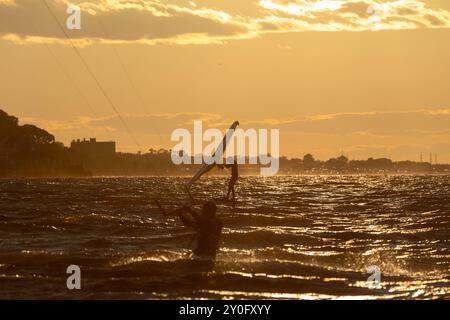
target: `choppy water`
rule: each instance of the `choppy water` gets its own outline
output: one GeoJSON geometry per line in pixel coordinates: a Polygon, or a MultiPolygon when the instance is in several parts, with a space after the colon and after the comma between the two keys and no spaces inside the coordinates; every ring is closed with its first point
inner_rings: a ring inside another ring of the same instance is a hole
{"type": "MultiPolygon", "coordinates": [[[[219,204],[219,215],[223,219],[224,231],[216,265],[210,270],[199,263],[186,260],[191,234],[176,218],[168,219],[160,214],[149,199],[157,193],[165,206],[172,207],[187,199],[182,187],[185,178],[121,178],[0,180],[0,298],[255,298],[311,299],[320,298],[402,298],[411,299],[450,298],[450,176],[290,176],[268,178],[244,177],[239,180],[237,192],[239,199],[234,210],[229,204],[219,204]],[[69,292],[66,287],[66,267],[71,264],[80,265],[82,274],[82,290],[69,292]],[[382,273],[379,288],[368,288],[368,266],[377,265],[382,273]]],[[[207,177],[194,188],[194,196],[200,200],[222,196],[227,182],[226,177],[207,177]]]]}

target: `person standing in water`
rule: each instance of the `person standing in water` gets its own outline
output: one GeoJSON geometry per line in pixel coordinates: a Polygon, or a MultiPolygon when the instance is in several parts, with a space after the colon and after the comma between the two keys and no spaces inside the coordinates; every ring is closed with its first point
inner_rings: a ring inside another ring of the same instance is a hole
{"type": "Polygon", "coordinates": [[[235,157],[233,163],[234,164],[227,164],[218,166],[222,169],[225,167],[226,168],[231,168],[231,177],[229,181],[227,195],[225,199],[228,200],[231,192],[232,194],[233,200],[235,200],[235,185],[237,181],[239,176],[237,159],[235,157]]]}
{"type": "Polygon", "coordinates": [[[215,203],[211,201],[205,202],[200,213],[187,206],[184,206],[169,213],[165,211],[155,198],[155,201],[160,210],[166,215],[178,215],[185,226],[193,228],[195,231],[194,239],[196,240],[196,246],[192,251],[191,258],[205,260],[215,260],[216,254],[219,246],[220,238],[222,231],[222,221],[216,216],[217,208],[215,203]]]}

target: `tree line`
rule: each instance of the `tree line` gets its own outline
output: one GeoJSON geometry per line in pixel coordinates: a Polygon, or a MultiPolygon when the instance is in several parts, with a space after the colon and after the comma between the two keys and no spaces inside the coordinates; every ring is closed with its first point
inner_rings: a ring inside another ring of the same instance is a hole
{"type": "Polygon", "coordinates": [[[73,162],[70,156],[69,150],[61,143],[56,141],[54,136],[45,130],[29,124],[19,125],[18,118],[7,114],[6,112],[0,109],[0,176],[6,177],[65,176],[85,176],[91,174],[79,164],[73,162]]]}

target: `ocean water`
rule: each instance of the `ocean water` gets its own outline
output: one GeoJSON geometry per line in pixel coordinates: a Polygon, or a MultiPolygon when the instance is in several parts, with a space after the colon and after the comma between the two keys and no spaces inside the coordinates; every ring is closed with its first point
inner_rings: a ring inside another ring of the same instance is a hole
{"type": "MultiPolygon", "coordinates": [[[[183,299],[197,298],[228,299],[435,299],[450,298],[450,176],[426,176],[350,175],[346,176],[309,176],[243,177],[238,181],[235,208],[230,203],[218,202],[218,213],[224,224],[221,246],[214,266],[187,259],[193,231],[184,227],[176,217],[168,218],[160,214],[152,202],[152,197],[159,197],[162,204],[169,209],[190,201],[183,188],[186,178],[170,177],[0,180],[0,299],[42,298],[59,299],[183,299]],[[66,268],[73,263],[81,268],[82,290],[68,290],[66,286],[66,268]],[[380,272],[380,283],[368,282],[370,266],[380,272]]],[[[193,196],[200,201],[222,197],[226,189],[227,177],[204,177],[193,189],[193,196]]]]}

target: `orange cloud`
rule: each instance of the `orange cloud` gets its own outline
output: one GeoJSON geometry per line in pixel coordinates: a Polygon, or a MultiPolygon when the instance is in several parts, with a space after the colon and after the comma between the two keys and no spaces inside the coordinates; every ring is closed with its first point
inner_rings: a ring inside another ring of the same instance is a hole
{"type": "MultiPolygon", "coordinates": [[[[229,12],[225,9],[210,8],[205,5],[187,3],[183,6],[172,1],[102,0],[100,1],[85,1],[78,4],[82,10],[82,30],[68,31],[72,38],[76,40],[76,45],[82,46],[94,44],[127,43],[150,45],[165,44],[173,45],[198,44],[222,44],[232,40],[254,38],[267,33],[276,33],[318,31],[336,32],[341,31],[395,30],[426,28],[450,28],[450,14],[448,10],[439,7],[434,1],[412,0],[392,0],[388,1],[362,0],[261,0],[255,3],[252,12],[245,16],[229,12]]],[[[68,44],[63,34],[44,7],[42,1],[28,0],[0,0],[0,39],[22,44],[49,43],[68,44]],[[26,24],[31,19],[35,22],[26,24]]],[[[63,26],[67,16],[66,9],[69,3],[65,0],[47,1],[63,26]]]]}
{"type": "MultiPolygon", "coordinates": [[[[282,153],[291,156],[299,156],[309,152],[322,159],[337,155],[342,151],[353,158],[360,158],[388,156],[398,159],[416,159],[421,152],[437,152],[442,161],[450,161],[450,147],[448,143],[450,135],[450,108],[441,110],[422,110],[398,112],[377,112],[343,113],[310,116],[294,119],[239,119],[243,129],[274,128],[280,129],[281,138],[280,143],[282,153]]],[[[170,140],[170,133],[177,128],[186,128],[192,130],[193,120],[204,120],[204,129],[213,127],[225,130],[233,120],[214,113],[161,113],[159,114],[124,114],[123,117],[144,149],[155,147],[169,148],[174,145],[170,140]]],[[[82,117],[69,121],[52,120],[33,118],[22,118],[20,122],[35,124],[53,133],[58,139],[68,143],[74,138],[95,137],[101,139],[118,141],[119,150],[135,152],[136,148],[116,115],[100,117],[82,117]]]]}

